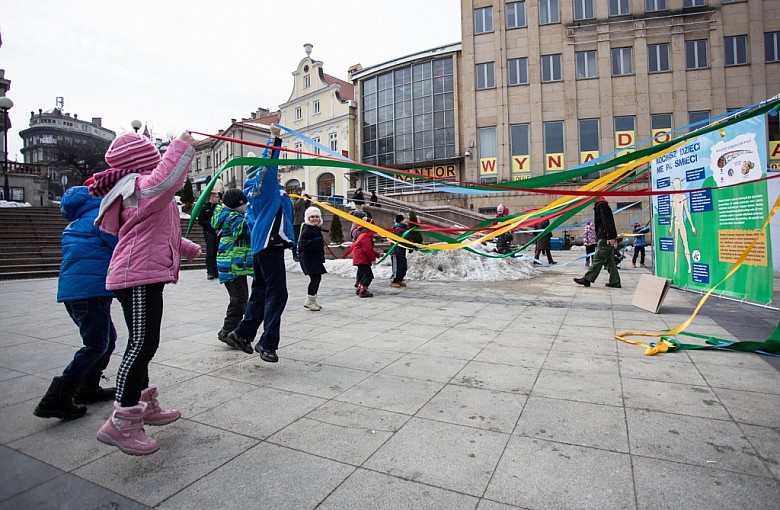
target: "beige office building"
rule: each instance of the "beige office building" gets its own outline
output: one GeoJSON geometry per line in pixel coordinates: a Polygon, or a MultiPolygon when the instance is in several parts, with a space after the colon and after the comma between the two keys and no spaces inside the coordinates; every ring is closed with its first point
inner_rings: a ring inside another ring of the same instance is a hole
{"type": "MultiPolygon", "coordinates": [[[[780,0],[533,0],[513,2],[485,0],[462,0],[462,57],[459,94],[461,146],[477,148],[472,162],[467,160],[464,179],[489,183],[515,180],[557,172],[645,140],[666,140],[669,131],[703,123],[705,119],[766,100],[780,93],[780,0]]],[[[770,117],[769,127],[770,155],[774,140],[780,140],[780,130],[770,117]]]]}

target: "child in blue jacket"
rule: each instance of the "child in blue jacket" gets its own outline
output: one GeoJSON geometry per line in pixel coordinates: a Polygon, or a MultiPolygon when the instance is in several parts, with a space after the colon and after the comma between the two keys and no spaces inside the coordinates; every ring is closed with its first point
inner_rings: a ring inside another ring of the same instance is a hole
{"type": "Polygon", "coordinates": [[[113,295],[105,286],[107,270],[114,248],[117,243],[117,237],[100,231],[94,224],[101,201],[101,197],[92,197],[86,185],[68,189],[61,201],[61,215],[71,221],[62,234],[62,261],[59,274],[57,301],[63,302],[70,316],[79,329],[84,344],[75,354],[73,359],[60,376],[54,378],[47,392],[33,412],[36,416],[46,418],[53,417],[68,420],[82,417],[88,409],[82,404],[115,399],[115,388],[100,388],[99,382],[114,350],[117,335],[110,313],[113,295]]]}

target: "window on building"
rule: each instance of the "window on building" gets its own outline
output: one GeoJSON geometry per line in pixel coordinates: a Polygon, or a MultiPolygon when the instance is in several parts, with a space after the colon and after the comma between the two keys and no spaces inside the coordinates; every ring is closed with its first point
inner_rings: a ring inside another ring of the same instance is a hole
{"type": "Polygon", "coordinates": [[[562,79],[561,54],[555,54],[553,55],[544,55],[541,57],[542,69],[542,82],[546,82],[561,81],[562,79]]]}
{"type": "Polygon", "coordinates": [[[645,0],[645,8],[646,12],[650,12],[663,11],[667,10],[666,0],[645,0]]]}
{"type": "Polygon", "coordinates": [[[651,73],[666,72],[670,71],[670,66],[669,43],[663,43],[661,44],[652,44],[648,45],[648,72],[651,73]]]}
{"type": "Polygon", "coordinates": [[[329,134],[329,146],[331,150],[335,152],[338,151],[338,146],[337,133],[334,132],[329,134]]]}
{"type": "Polygon", "coordinates": [[[320,101],[318,100],[314,100],[313,103],[313,114],[315,114],[315,115],[320,113],[320,101]]]}
{"type": "Polygon", "coordinates": [[[320,137],[313,137],[312,140],[314,142],[313,147],[313,152],[318,155],[319,155],[321,150],[319,146],[321,141],[320,137]]]}
{"type": "Polygon", "coordinates": [[[672,124],[672,114],[653,114],[651,117],[651,135],[653,139],[652,143],[654,145],[668,141],[671,139],[672,124]]]}
{"type": "MultiPolygon", "coordinates": [[[[600,148],[599,119],[582,119],[578,121],[579,127],[579,141],[580,163],[586,163],[595,159],[599,156],[600,148]]],[[[591,179],[599,177],[599,172],[594,172],[584,177],[591,179]]]]}
{"type": "Polygon", "coordinates": [[[530,124],[517,124],[510,126],[510,146],[512,162],[512,171],[513,177],[522,174],[530,175],[530,124]]]}
{"type": "Polygon", "coordinates": [[[508,59],[509,80],[508,85],[515,85],[528,84],[528,63],[527,58],[523,57],[524,58],[508,59]]]}
{"type": "Polygon", "coordinates": [[[704,126],[708,125],[708,120],[710,116],[710,111],[690,111],[688,114],[689,132],[693,131],[704,126]]]}
{"type": "Polygon", "coordinates": [[[686,41],[686,69],[690,70],[708,68],[707,49],[707,44],[705,39],[698,40],[686,41]]]}
{"type": "Polygon", "coordinates": [[[614,133],[615,149],[620,154],[633,149],[635,144],[635,116],[619,116],[614,118],[614,125],[615,131],[614,133]]]}
{"type": "Polygon", "coordinates": [[[317,198],[322,199],[335,195],[335,176],[331,173],[324,173],[317,177],[317,198]]]}
{"type": "Polygon", "coordinates": [[[486,7],[482,8],[474,9],[474,33],[479,34],[493,32],[493,12],[492,7],[486,7]]]}
{"type": "Polygon", "coordinates": [[[560,155],[564,153],[564,123],[561,121],[549,121],[543,123],[544,136],[545,170],[563,170],[563,161],[555,158],[554,155],[560,155]],[[556,162],[555,168],[550,162],[556,162]]]}
{"type": "Polygon", "coordinates": [[[579,122],[579,133],[580,137],[579,142],[579,148],[580,152],[598,152],[600,149],[599,145],[600,141],[599,128],[599,123],[598,119],[581,119],[579,122]]]}
{"type": "Polygon", "coordinates": [[[296,107],[295,110],[294,116],[295,120],[301,120],[302,118],[302,107],[298,106],[300,107],[296,107]]]}
{"type": "Polygon", "coordinates": [[[609,16],[624,16],[630,14],[630,5],[629,0],[609,0],[609,16]]]}
{"type": "Polygon", "coordinates": [[[361,83],[361,101],[362,159],[365,163],[385,166],[422,162],[455,157],[454,89],[453,60],[452,56],[408,65],[368,79],[361,83]]]}
{"type": "Polygon", "coordinates": [[[724,43],[725,65],[727,66],[744,65],[748,63],[747,54],[747,35],[737,35],[739,36],[724,37],[724,43]]]}
{"type": "Polygon", "coordinates": [[[695,7],[701,7],[706,5],[706,0],[684,0],[683,2],[683,6],[684,8],[695,7]]]}
{"type": "Polygon", "coordinates": [[[296,142],[294,146],[295,151],[295,159],[301,159],[302,157],[301,153],[299,153],[303,150],[303,146],[302,142],[296,142]]]}
{"type": "Polygon", "coordinates": [[[487,63],[476,64],[477,84],[477,89],[485,89],[494,88],[495,86],[494,62],[487,62],[487,63]]]}
{"type": "Polygon", "coordinates": [[[211,156],[209,155],[207,155],[205,159],[205,167],[206,169],[210,169],[211,167],[211,156]]]}
{"type": "Polygon", "coordinates": [[[575,21],[595,18],[594,0],[573,0],[574,16],[575,21]]]}
{"type": "Polygon", "coordinates": [[[303,87],[305,88],[309,88],[310,86],[310,75],[306,74],[308,75],[304,75],[303,80],[303,87]]]}
{"type": "Polygon", "coordinates": [[[633,75],[633,66],[632,47],[625,47],[623,48],[614,48],[611,50],[612,64],[612,75],[615,76],[633,75]]]}
{"type": "Polygon", "coordinates": [[[539,25],[558,23],[560,22],[559,0],[539,0],[539,25]]]}
{"type": "Polygon", "coordinates": [[[597,78],[596,50],[591,51],[583,51],[575,53],[576,73],[576,78],[578,79],[597,78]]]}
{"type": "Polygon", "coordinates": [[[511,29],[525,27],[526,25],[526,5],[524,0],[519,2],[510,2],[506,4],[506,28],[511,29]]]}
{"type": "Polygon", "coordinates": [[[775,62],[780,61],[780,32],[769,32],[765,34],[765,62],[775,62]]]}
{"type": "Polygon", "coordinates": [[[479,142],[478,143],[480,166],[479,172],[480,174],[480,182],[487,183],[494,183],[498,182],[496,158],[497,156],[497,149],[496,126],[491,127],[479,128],[478,133],[479,142]]]}

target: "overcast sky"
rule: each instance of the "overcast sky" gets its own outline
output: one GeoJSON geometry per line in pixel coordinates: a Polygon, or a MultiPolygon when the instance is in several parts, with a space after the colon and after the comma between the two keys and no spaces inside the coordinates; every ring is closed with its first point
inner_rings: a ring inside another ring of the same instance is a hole
{"type": "Polygon", "coordinates": [[[347,68],[358,63],[368,67],[409,54],[461,41],[459,0],[289,0],[272,2],[263,0],[180,0],[123,2],[100,0],[1,0],[0,5],[0,66],[12,85],[7,95],[15,102],[10,114],[13,126],[9,134],[9,160],[21,160],[19,131],[29,126],[30,111],[54,109],[57,95],[64,97],[64,110],[85,120],[101,116],[104,126],[119,133],[131,130],[130,121],[136,118],[147,123],[159,137],[186,129],[211,133],[228,126],[231,118],[247,117],[260,106],[274,110],[289,99],[293,83],[292,73],[305,55],[303,43],[313,43],[312,58],[322,61],[325,73],[347,81],[347,68]]]}

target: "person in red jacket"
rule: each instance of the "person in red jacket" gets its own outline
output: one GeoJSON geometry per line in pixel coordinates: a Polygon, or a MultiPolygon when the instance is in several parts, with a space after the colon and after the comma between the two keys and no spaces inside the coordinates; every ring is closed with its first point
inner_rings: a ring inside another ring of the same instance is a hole
{"type": "MultiPolygon", "coordinates": [[[[351,246],[353,265],[357,267],[357,277],[358,287],[355,294],[362,298],[366,298],[373,297],[373,294],[367,290],[374,278],[371,266],[374,261],[379,257],[379,253],[374,250],[374,235],[368,228],[362,227],[358,237],[351,246]]],[[[367,218],[363,221],[373,224],[374,222],[372,218],[367,218]]]]}

